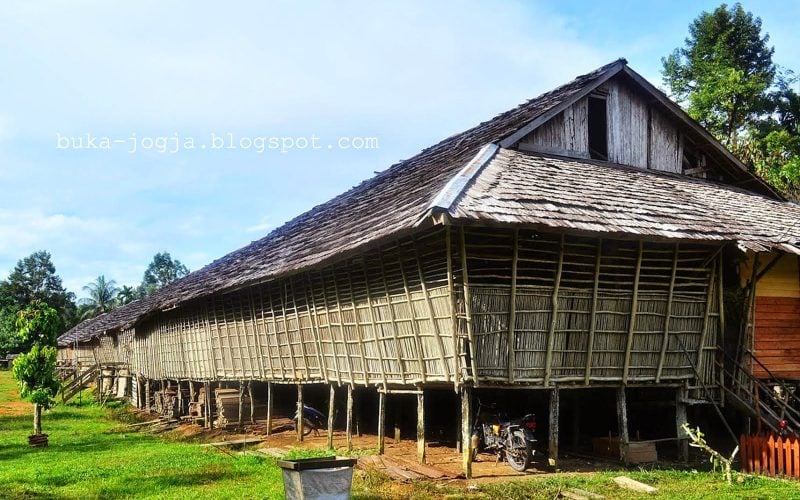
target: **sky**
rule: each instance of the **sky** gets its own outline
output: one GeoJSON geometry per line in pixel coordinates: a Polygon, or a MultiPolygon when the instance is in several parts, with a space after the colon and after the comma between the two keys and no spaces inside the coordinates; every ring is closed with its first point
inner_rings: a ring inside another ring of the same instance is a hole
{"type": "MultiPolygon", "coordinates": [[[[194,270],[266,234],[283,223],[424,148],[612,60],[625,56],[631,67],[660,87],[660,59],[684,42],[691,19],[719,3],[699,1],[452,1],[421,2],[144,1],[120,3],[90,0],[49,1],[5,0],[0,5],[0,278],[6,277],[18,260],[37,250],[48,250],[67,289],[83,297],[82,287],[101,274],[121,285],[137,285],[154,253],[167,251],[194,270]]],[[[746,9],[761,17],[779,65],[800,71],[795,20],[800,18],[800,1],[742,2],[746,9]]]]}

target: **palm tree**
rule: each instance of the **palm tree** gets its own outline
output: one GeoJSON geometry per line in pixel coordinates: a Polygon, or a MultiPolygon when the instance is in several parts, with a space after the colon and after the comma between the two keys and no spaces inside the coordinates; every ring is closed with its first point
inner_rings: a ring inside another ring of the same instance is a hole
{"type": "Polygon", "coordinates": [[[136,288],[128,285],[123,285],[118,291],[116,297],[116,301],[118,305],[124,305],[129,303],[133,301],[138,298],[138,292],[136,288]]]}
{"type": "Polygon", "coordinates": [[[83,311],[82,318],[84,319],[94,317],[112,310],[116,304],[116,296],[118,292],[115,281],[106,279],[104,275],[100,275],[95,281],[84,286],[83,290],[88,293],[89,297],[80,300],[83,311]]]}

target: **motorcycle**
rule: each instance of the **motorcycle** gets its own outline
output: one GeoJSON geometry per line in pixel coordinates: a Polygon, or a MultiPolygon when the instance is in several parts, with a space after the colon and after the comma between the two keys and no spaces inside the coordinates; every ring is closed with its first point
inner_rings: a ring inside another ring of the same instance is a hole
{"type": "MultiPolygon", "coordinates": [[[[319,429],[326,427],[326,416],[317,410],[309,406],[305,405],[303,407],[303,435],[307,436],[313,431],[315,435],[319,435],[319,429]]],[[[292,420],[295,430],[297,430],[298,420],[298,413],[296,410],[292,420]]]]}
{"type": "Polygon", "coordinates": [[[479,450],[496,453],[498,461],[504,457],[512,469],[521,472],[526,470],[533,460],[534,452],[536,421],[535,415],[531,413],[518,420],[511,420],[505,413],[484,413],[484,408],[494,409],[493,406],[483,405],[479,399],[477,416],[474,423],[470,446],[472,450],[472,461],[476,459],[479,450]]]}

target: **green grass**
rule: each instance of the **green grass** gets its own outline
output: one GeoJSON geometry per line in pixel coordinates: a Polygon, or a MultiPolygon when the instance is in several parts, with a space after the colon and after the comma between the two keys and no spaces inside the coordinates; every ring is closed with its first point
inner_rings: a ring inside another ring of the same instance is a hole
{"type": "MultiPolygon", "coordinates": [[[[131,421],[131,413],[124,408],[103,408],[86,401],[81,405],[60,405],[43,415],[43,431],[49,434],[50,446],[44,449],[29,448],[26,439],[32,424],[32,413],[27,409],[25,415],[8,415],[11,405],[19,406],[10,372],[0,370],[0,498],[204,498],[283,498],[282,474],[272,458],[246,454],[229,455],[198,446],[193,442],[129,431],[121,422],[131,421]]],[[[610,499],[664,498],[675,499],[800,499],[800,485],[796,482],[742,476],[741,481],[728,486],[717,473],[667,470],[604,471],[592,474],[555,474],[531,477],[525,480],[494,482],[418,482],[402,484],[376,472],[356,474],[354,478],[354,497],[360,499],[385,498],[456,498],[493,499],[553,498],[564,488],[578,488],[601,494],[610,499]],[[656,495],[639,495],[620,489],[611,480],[621,473],[659,488],[656,495]]],[[[288,458],[305,458],[327,453],[319,450],[293,450],[288,458]]]]}

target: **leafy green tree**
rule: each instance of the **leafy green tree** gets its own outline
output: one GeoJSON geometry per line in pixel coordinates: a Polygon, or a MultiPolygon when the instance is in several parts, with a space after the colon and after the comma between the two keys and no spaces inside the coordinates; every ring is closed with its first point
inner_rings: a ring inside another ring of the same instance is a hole
{"type": "Polygon", "coordinates": [[[664,81],[676,99],[688,109],[689,114],[730,147],[735,149],[738,137],[748,124],[755,122],[761,115],[769,111],[771,104],[769,92],[776,75],[776,68],[772,60],[774,49],[768,45],[769,35],[761,35],[762,20],[745,11],[739,3],[729,8],[724,3],[712,12],[702,12],[689,27],[689,35],[683,48],[676,49],[672,54],[662,60],[664,81]]]}
{"type": "Polygon", "coordinates": [[[65,290],[52,262],[50,254],[45,251],[38,251],[20,260],[11,272],[6,280],[0,281],[0,355],[4,355],[8,352],[26,351],[29,347],[17,334],[15,325],[17,313],[36,300],[45,302],[56,310],[60,319],[62,331],[77,324],[78,317],[74,294],[65,290]]]}
{"type": "Polygon", "coordinates": [[[114,280],[107,280],[104,275],[99,275],[95,281],[84,286],[83,290],[89,294],[88,298],[81,299],[80,304],[82,312],[81,319],[91,318],[110,311],[117,305],[116,297],[118,293],[118,289],[114,280]]]}
{"type": "Polygon", "coordinates": [[[140,294],[144,296],[152,294],[156,290],[173,281],[188,274],[189,272],[188,268],[177,259],[173,259],[168,252],[160,252],[155,255],[144,274],[142,282],[140,286],[140,294]]]}
{"type": "Polygon", "coordinates": [[[35,301],[18,313],[16,324],[17,332],[25,344],[32,344],[30,350],[15,359],[12,372],[20,387],[20,395],[34,404],[34,435],[41,435],[41,415],[43,409],[49,409],[54,403],[60,385],[56,372],[56,362],[57,356],[56,343],[61,323],[58,312],[42,301],[35,301]]]}
{"type": "Polygon", "coordinates": [[[116,297],[116,301],[118,305],[124,305],[130,303],[138,298],[138,292],[136,287],[129,286],[124,284],[118,291],[116,297]]]}

